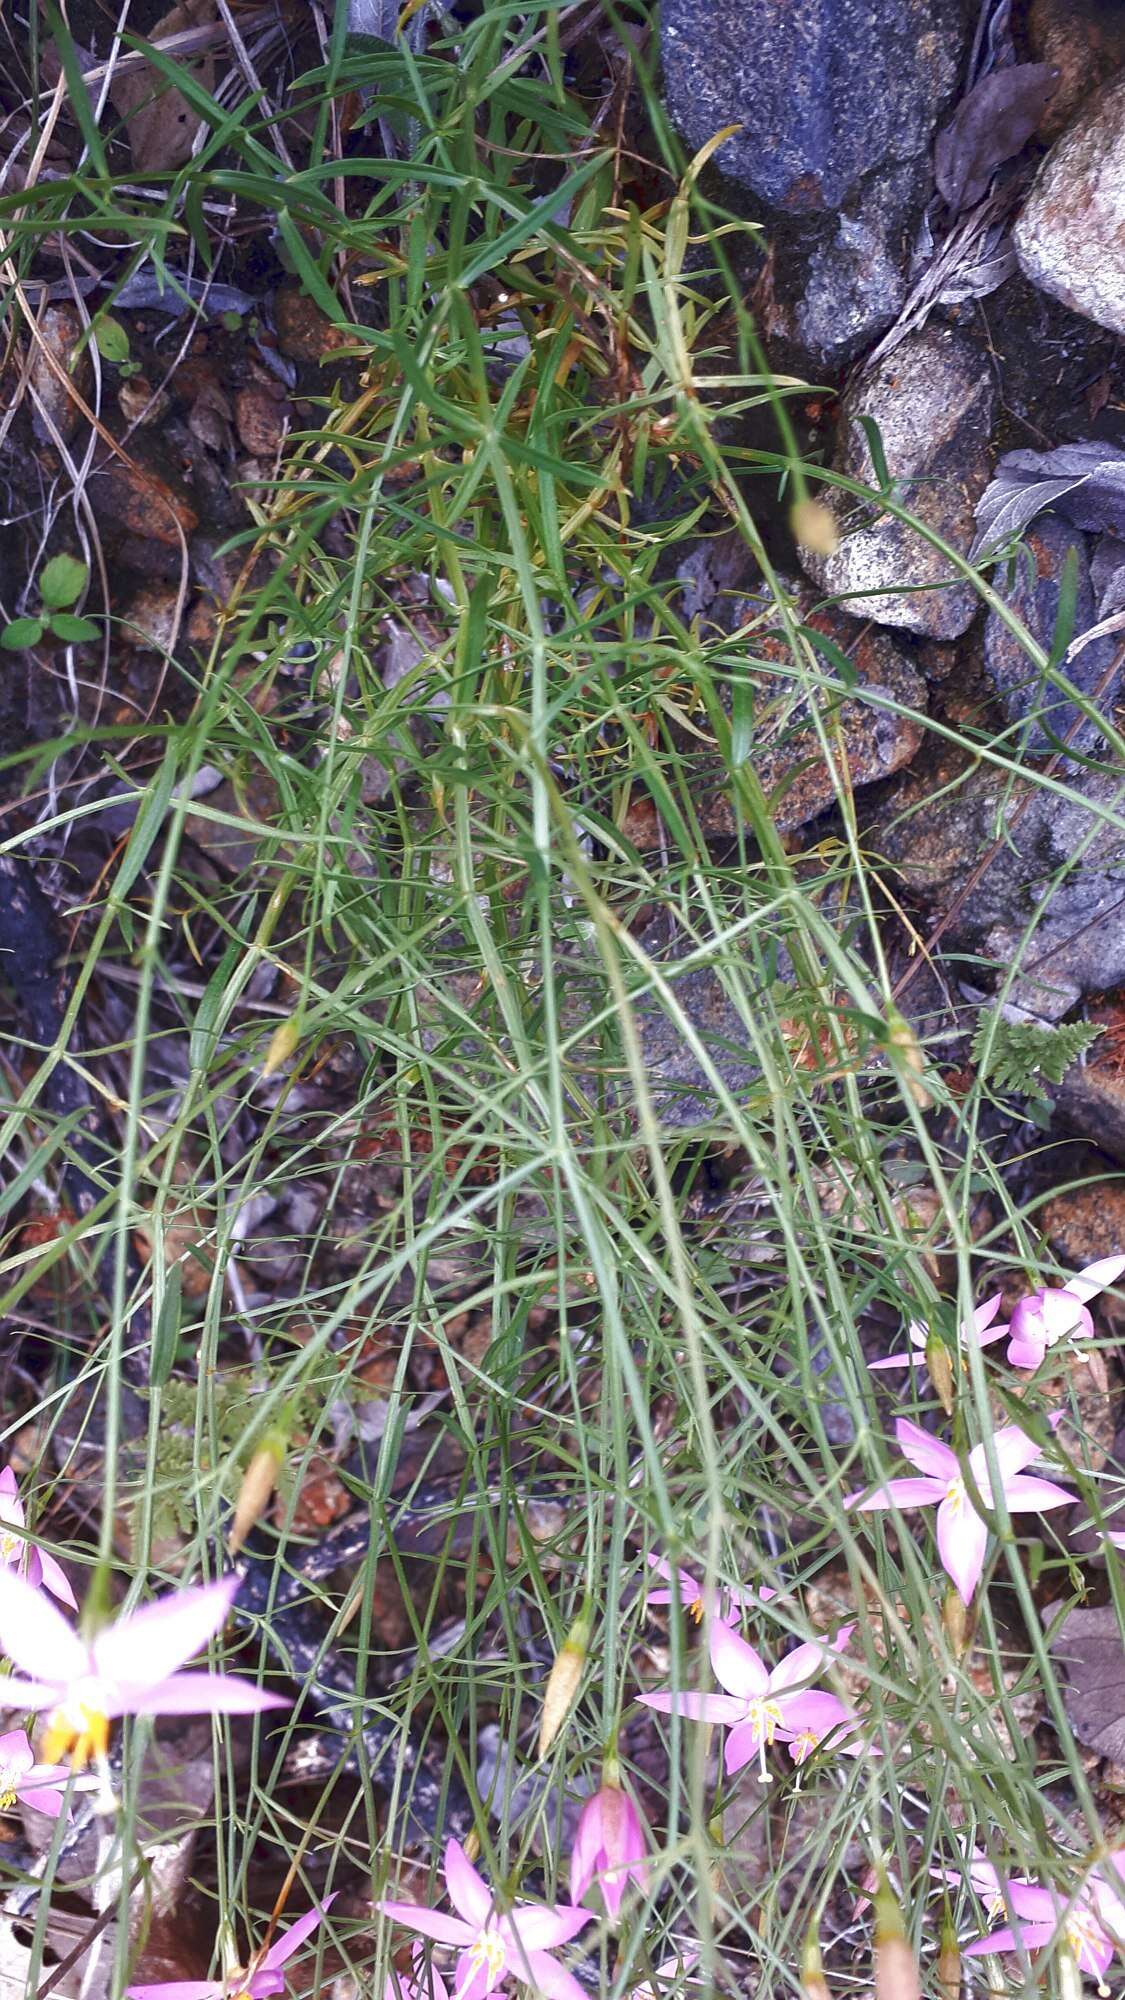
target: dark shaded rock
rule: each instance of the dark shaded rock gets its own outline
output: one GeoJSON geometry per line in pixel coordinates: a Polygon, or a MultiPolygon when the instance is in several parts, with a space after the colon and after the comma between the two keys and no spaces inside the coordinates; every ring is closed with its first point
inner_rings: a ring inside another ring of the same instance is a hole
{"type": "Polygon", "coordinates": [[[774,241],[773,286],[767,325],[772,336],[792,345],[804,366],[833,371],[840,370],[893,323],[906,298],[912,220],[916,209],[917,177],[912,168],[890,170],[865,182],[862,193],[825,224],[805,230],[780,231],[774,241]]]}
{"type": "Polygon", "coordinates": [[[916,164],[924,172],[935,127],[957,81],[963,51],[964,13],[959,0],[666,0],[662,12],[662,49],[668,110],[691,150],[697,150],[727,123],[742,126],[716,154],[716,165],[771,206],[797,216],[843,206],[864,176],[892,165],[916,164]]]}
{"type": "MultiPolygon", "coordinates": [[[[817,609],[808,587],[799,592],[795,615],[801,623],[824,635],[846,655],[858,681],[855,693],[826,689],[818,700],[837,767],[835,776],[826,762],[807,696],[777,703],[778,688],[794,684],[793,659],[784,635],[770,628],[747,637],[751,672],[761,662],[756,697],[763,720],[756,727],[749,754],[753,769],[769,801],[779,831],[791,832],[815,819],[835,804],[842,790],[857,789],[891,776],[911,761],[922,740],[922,724],[898,709],[926,711],[926,684],[889,634],[868,628],[858,631],[853,621],[831,607],[817,609]]],[[[693,758],[693,789],[702,830],[711,841],[734,837],[740,821],[728,765],[720,756],[701,757],[695,744],[684,741],[693,758]]],[[[837,677],[828,659],[817,663],[829,682],[837,677]]]]}
{"type": "MultiPolygon", "coordinates": [[[[1015,582],[1004,599],[1044,650],[1050,653],[1058,614],[1061,582],[1068,556],[1077,564],[1077,592],[1074,637],[1081,635],[1095,623],[1097,612],[1090,574],[1086,536],[1053,515],[1044,515],[1028,528],[1022,539],[1029,555],[1017,557],[1015,582]]],[[[1050,753],[1073,725],[1081,723],[1069,747],[1086,751],[1100,739],[1096,725],[1082,717],[1077,706],[1041,676],[1014,635],[996,612],[989,612],[985,628],[984,655],[986,667],[1010,721],[1022,722],[1035,715],[1023,746],[1034,756],[1050,753]]],[[[1110,634],[1085,646],[1061,669],[1083,695],[1093,698],[1118,651],[1118,635],[1110,634]]],[[[1121,665],[1099,697],[1099,704],[1110,717],[1121,680],[1121,665]]]]}
{"type": "MultiPolygon", "coordinates": [[[[849,389],[842,408],[833,468],[863,483],[878,484],[864,423],[874,422],[881,437],[887,468],[905,504],[925,525],[960,553],[967,553],[974,536],[974,508],[987,483],[994,390],[988,356],[971,338],[951,328],[932,326],[909,337],[849,389]]],[[[835,490],[825,491],[841,529],[840,547],[829,557],[802,555],[803,568],[828,594],[853,598],[845,607],[854,615],[948,641],[965,632],[979,602],[972,586],[958,579],[947,557],[914,529],[835,490]]]]}
{"type": "Polygon", "coordinates": [[[1046,1020],[1060,1020],[1085,995],[1125,981],[1125,831],[1104,816],[1125,817],[1125,781],[1110,765],[1086,768],[1061,793],[986,765],[969,768],[963,754],[935,744],[895,789],[894,814],[867,832],[918,900],[935,918],[948,919],[942,950],[971,956],[976,980],[983,961],[1006,973],[1017,967],[1010,998],[1046,1020]],[[978,882],[971,877],[987,853],[989,862],[978,882]],[[1040,913],[1040,903],[1050,889],[1049,906],[1040,913]]]}
{"type": "Polygon", "coordinates": [[[1120,334],[1125,334],[1125,77],[1119,77],[1092,98],[1056,143],[1041,166],[1012,236],[1021,268],[1032,282],[1078,313],[1120,334]]]}
{"type": "MultiPolygon", "coordinates": [[[[1125,1165],[1125,1071],[1103,1057],[1099,1043],[1094,1045],[1084,1066],[1072,1065],[1059,1085],[1050,1091],[1057,1123],[1070,1134],[1084,1139],[1110,1157],[1125,1165]]],[[[1077,1265],[1114,1252],[1125,1245],[1125,1232],[1086,1257],[1071,1258],[1077,1265]]],[[[1117,1197],[1113,1212],[1125,1227],[1125,1191],[1118,1187],[1112,1191],[1117,1197]]],[[[1110,1210],[1108,1204],[1102,1211],[1108,1221],[1110,1210]]],[[[1060,1233],[1052,1228],[1052,1236],[1060,1233]]]]}
{"type": "Polygon", "coordinates": [[[1059,83],[1037,126],[1041,137],[1049,142],[1058,136],[1089,97],[1125,66],[1125,11],[1118,0],[1031,0],[1026,29],[1032,55],[1056,67],[1059,83]]]}

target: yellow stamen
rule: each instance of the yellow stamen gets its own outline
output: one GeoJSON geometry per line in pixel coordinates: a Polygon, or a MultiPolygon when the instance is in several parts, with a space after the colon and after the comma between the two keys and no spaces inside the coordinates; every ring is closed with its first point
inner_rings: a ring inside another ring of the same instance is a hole
{"type": "Polygon", "coordinates": [[[17,1804],[17,1795],[15,1789],[6,1789],[0,1795],[0,1811],[9,1811],[17,1804]]]}
{"type": "Polygon", "coordinates": [[[43,1758],[47,1763],[58,1763],[67,1755],[74,1771],[84,1770],[93,1760],[106,1758],[109,1741],[109,1722],[107,1716],[79,1702],[73,1711],[61,1707],[52,1712],[43,1741],[43,1758]]]}
{"type": "Polygon", "coordinates": [[[701,1624],[704,1616],[704,1606],[702,1594],[698,1594],[688,1607],[688,1614],[695,1623],[701,1624]]]}

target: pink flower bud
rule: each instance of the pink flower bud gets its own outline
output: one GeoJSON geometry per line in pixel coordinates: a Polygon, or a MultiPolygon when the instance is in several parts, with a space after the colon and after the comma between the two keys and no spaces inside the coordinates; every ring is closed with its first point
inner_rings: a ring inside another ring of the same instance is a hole
{"type": "Polygon", "coordinates": [[[580,1815],[571,1857],[571,1896],[578,1905],[593,1880],[598,1879],[611,1920],[617,1920],[628,1880],[632,1878],[643,1891],[647,1882],[644,1829],[640,1815],[630,1796],[617,1784],[603,1782],[599,1791],[588,1800],[580,1815]]]}

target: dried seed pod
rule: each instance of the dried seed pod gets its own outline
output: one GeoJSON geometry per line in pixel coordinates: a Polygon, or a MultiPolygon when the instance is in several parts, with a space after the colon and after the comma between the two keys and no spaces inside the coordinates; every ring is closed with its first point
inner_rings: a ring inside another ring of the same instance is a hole
{"type": "Polygon", "coordinates": [[[791,531],[797,543],[811,552],[824,557],[834,554],[839,545],[839,534],[835,518],[831,511],[823,502],[806,497],[795,502],[790,511],[789,520],[791,531]]]}
{"type": "Polygon", "coordinates": [[[580,1612],[573,1622],[552,1665],[545,1690],[538,1745],[538,1757],[543,1758],[553,1743],[570,1708],[579,1685],[588,1651],[593,1621],[591,1600],[587,1596],[580,1612]]]}
{"type": "Polygon", "coordinates": [[[884,1873],[881,1869],[875,1897],[874,1974],[875,2000],[921,2000],[920,1980],[916,1961],[908,1940],[902,1914],[884,1873]]]}

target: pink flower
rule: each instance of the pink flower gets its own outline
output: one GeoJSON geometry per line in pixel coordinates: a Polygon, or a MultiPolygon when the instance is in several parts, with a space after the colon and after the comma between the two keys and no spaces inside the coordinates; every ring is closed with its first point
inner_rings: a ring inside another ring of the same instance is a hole
{"type": "Polygon", "coordinates": [[[649,1565],[671,1587],[664,1589],[650,1590],[645,1594],[648,1605],[680,1605],[696,1623],[702,1623],[704,1616],[727,1617],[732,1608],[744,1608],[757,1603],[768,1603],[780,1594],[769,1586],[742,1588],[724,1585],[717,1590],[701,1582],[689,1572],[681,1568],[673,1569],[667,1560],[650,1552],[646,1559],[649,1565]]]}
{"type": "Polygon", "coordinates": [[[1036,1886],[1026,1878],[1002,1878],[995,1867],[981,1850],[973,1848],[965,1856],[961,1867],[956,1869],[935,1867],[930,1871],[934,1878],[955,1887],[967,1880],[990,1917],[994,1918],[1003,1913],[1005,1908],[1004,1879],[1010,1892],[1036,1886]]]}
{"type": "Polygon", "coordinates": [[[456,1840],[448,1841],[444,1865],[447,1892],[458,1916],[447,1916],[421,1905],[384,1901],[376,1905],[380,1913],[440,1943],[461,1947],[456,1973],[455,2000],[487,2000],[510,1974],[541,1991],[551,2000],[584,2000],[583,1988],[549,1953],[572,1939],[591,1919],[591,1912],[571,1906],[519,1905],[504,1915],[496,1910],[491,1892],[456,1840]]]}
{"type": "Polygon", "coordinates": [[[599,1790],[586,1802],[579,1819],[571,1855],[570,1876],[572,1902],[578,1905],[596,1876],[610,1917],[616,1921],[630,1877],[643,1892],[647,1885],[644,1827],[636,1805],[620,1785],[604,1781],[599,1790]]]}
{"type": "Polygon", "coordinates": [[[205,1587],[179,1589],[106,1627],[87,1645],[41,1592],[11,1570],[0,1569],[0,1645],[29,1679],[11,1678],[3,1682],[4,1700],[9,1706],[51,1712],[44,1741],[44,1755],[52,1762],[68,1753],[76,1770],[107,1751],[110,1719],[126,1714],[250,1713],[290,1705],[286,1699],[262,1691],[251,1682],[219,1674],[177,1671],[224,1623],[239,1584],[236,1576],[205,1587]]]}
{"type": "MultiPolygon", "coordinates": [[[[845,1504],[867,1511],[896,1505],[904,1509],[937,1504],[936,1534],[942,1563],[966,1605],[970,1603],[982,1572],[989,1530],[972,1504],[955,1452],[907,1419],[896,1422],[896,1436],[903,1454],[925,1477],[893,1479],[867,1497],[852,1495],[845,1504]]],[[[1023,1468],[1038,1455],[1039,1445],[1013,1424],[995,1432],[994,1444],[1006,1503],[1010,1512],[1039,1511],[1073,1503],[1074,1496],[1052,1482],[1023,1474],[1023,1468]]],[[[983,1444],[975,1446],[969,1456],[969,1469],[986,1506],[993,1505],[983,1444]]]]}
{"type": "Polygon", "coordinates": [[[1018,1950],[1031,1951],[1060,1939],[1080,1970],[1098,1978],[1100,1994],[1109,1993],[1103,1979],[1120,1943],[1125,1939],[1125,1901],[1122,1894],[1122,1872],[1125,1868],[1125,1853],[1110,1856],[1103,1866],[1092,1870],[1084,1886],[1068,1903],[1051,1888],[1018,1879],[1007,1884],[1007,1902],[1017,1919],[967,1945],[966,1956],[1018,1950]]]}
{"type": "Polygon", "coordinates": [[[1063,1340],[1091,1337],[1095,1329],[1086,1302],[1114,1283],[1125,1270],[1125,1255],[1116,1255],[1096,1261],[1083,1269],[1059,1288],[1049,1287],[1037,1290],[1019,1301],[1012,1314],[1007,1360],[1014,1366],[1033,1370],[1040,1365],[1048,1348],[1063,1340]]]}
{"type": "Polygon", "coordinates": [[[842,1627],[830,1642],[813,1641],[799,1646],[769,1671],[757,1651],[725,1624],[716,1621],[710,1630],[711,1667],[724,1692],[720,1694],[679,1691],[641,1695],[641,1703],[661,1713],[677,1713],[690,1719],[731,1725],[725,1748],[725,1768],[730,1776],[758,1756],[764,1778],[766,1747],[776,1740],[787,1742],[800,1736],[807,1723],[814,1728],[821,1714],[822,1689],[799,1690],[800,1683],[825,1666],[830,1652],[843,1650],[855,1626],[842,1627]]]}
{"type": "Polygon", "coordinates": [[[224,1979],[135,1985],[126,1988],[126,2000],[223,2000],[223,1996],[231,1996],[238,2000],[264,2000],[285,1990],[286,1979],[279,1968],[289,1960],[323,1919],[335,1896],[334,1891],[285,1931],[274,1944],[251,1960],[248,1966],[232,1969],[224,1979]]]}
{"type": "Polygon", "coordinates": [[[66,1574],[53,1556],[33,1545],[25,1535],[25,1512],[19,1493],[15,1474],[10,1465],[0,1470],[0,1564],[23,1574],[33,1587],[46,1589],[73,1609],[77,1609],[77,1602],[66,1574]]]}
{"type": "Polygon", "coordinates": [[[803,1698],[800,1726],[787,1742],[788,1753],[798,1767],[819,1751],[823,1742],[831,1737],[830,1750],[833,1755],[878,1754],[874,1746],[866,1745],[856,1733],[858,1720],[853,1711],[832,1693],[810,1689],[803,1698]]]}
{"type": "Polygon", "coordinates": [[[73,1780],[69,1766],[52,1764],[37,1765],[26,1732],[18,1729],[0,1735],[0,1811],[9,1811],[19,1801],[54,1818],[63,1811],[65,1788],[73,1780]]]}
{"type": "MultiPolygon", "coordinates": [[[[963,1351],[970,1345],[986,1346],[1000,1338],[1008,1331],[1006,1324],[993,1325],[1001,1304],[1002,1294],[998,1293],[974,1310],[970,1321],[962,1321],[958,1330],[958,1347],[963,1351]]],[[[923,1361],[929,1336],[927,1327],[919,1321],[910,1321],[907,1334],[911,1344],[910,1350],[896,1353],[871,1362],[868,1369],[876,1371],[923,1361]]]]}

